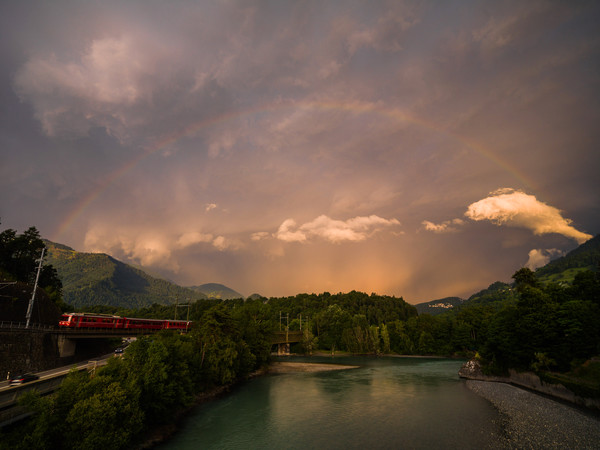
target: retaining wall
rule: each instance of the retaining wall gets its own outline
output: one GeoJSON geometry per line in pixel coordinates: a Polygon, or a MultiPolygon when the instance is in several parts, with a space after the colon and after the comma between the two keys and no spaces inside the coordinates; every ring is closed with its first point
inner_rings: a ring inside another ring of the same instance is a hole
{"type": "Polygon", "coordinates": [[[553,384],[542,381],[539,376],[531,372],[518,372],[514,370],[509,370],[509,377],[483,375],[480,364],[477,360],[470,360],[462,366],[459,372],[459,376],[463,378],[483,381],[500,382],[511,384],[528,389],[560,399],[591,409],[600,410],[600,399],[580,397],[561,384],[553,384]]]}

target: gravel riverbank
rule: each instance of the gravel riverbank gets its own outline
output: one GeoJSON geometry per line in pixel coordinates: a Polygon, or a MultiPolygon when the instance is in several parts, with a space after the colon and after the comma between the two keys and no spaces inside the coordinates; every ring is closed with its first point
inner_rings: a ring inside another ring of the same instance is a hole
{"type": "Polygon", "coordinates": [[[535,449],[559,448],[564,449],[600,449],[600,418],[567,405],[505,383],[467,380],[467,387],[493,404],[503,416],[505,432],[506,448],[535,449]]]}

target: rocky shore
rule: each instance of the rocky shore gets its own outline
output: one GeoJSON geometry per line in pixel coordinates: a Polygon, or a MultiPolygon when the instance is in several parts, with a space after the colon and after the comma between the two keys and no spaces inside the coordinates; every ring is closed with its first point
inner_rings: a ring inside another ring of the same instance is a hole
{"type": "Polygon", "coordinates": [[[578,405],[588,409],[600,412],[600,398],[581,397],[560,384],[554,384],[543,382],[537,375],[532,372],[518,372],[511,369],[508,376],[492,376],[483,374],[480,363],[475,359],[471,359],[462,366],[458,373],[461,378],[465,378],[471,380],[494,382],[502,382],[525,388],[546,395],[578,405]]]}
{"type": "Polygon", "coordinates": [[[506,448],[540,449],[556,448],[600,449],[600,417],[582,411],[576,408],[506,383],[474,380],[466,380],[467,387],[493,404],[502,415],[505,433],[503,437],[506,448]]]}

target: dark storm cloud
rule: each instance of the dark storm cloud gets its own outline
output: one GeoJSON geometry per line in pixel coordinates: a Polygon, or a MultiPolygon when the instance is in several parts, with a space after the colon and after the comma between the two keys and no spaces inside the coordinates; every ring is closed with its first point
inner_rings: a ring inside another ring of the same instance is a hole
{"type": "Polygon", "coordinates": [[[4,2],[0,8],[2,66],[0,70],[1,215],[4,227],[38,226],[43,235],[85,251],[106,251],[124,260],[142,264],[186,285],[220,281],[245,294],[283,295],[304,291],[364,290],[405,296],[410,300],[468,294],[510,274],[523,264],[533,265],[569,249],[598,231],[600,191],[597,178],[599,122],[600,7],[590,2],[224,2],[4,2]]]}

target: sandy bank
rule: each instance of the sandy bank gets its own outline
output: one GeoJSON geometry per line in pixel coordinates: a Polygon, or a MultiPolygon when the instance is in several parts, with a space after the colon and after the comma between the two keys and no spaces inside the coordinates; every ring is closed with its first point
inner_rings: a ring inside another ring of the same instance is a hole
{"type": "Polygon", "coordinates": [[[336,370],[354,369],[360,366],[355,366],[335,364],[309,363],[299,362],[274,362],[269,366],[268,373],[276,374],[285,373],[310,372],[316,372],[336,370]]]}

